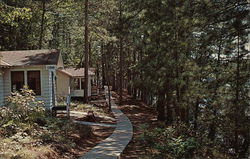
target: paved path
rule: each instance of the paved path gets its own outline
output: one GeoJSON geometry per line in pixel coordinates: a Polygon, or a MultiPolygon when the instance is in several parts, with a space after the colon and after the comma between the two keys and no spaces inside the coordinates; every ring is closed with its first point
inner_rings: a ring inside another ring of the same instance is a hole
{"type": "Polygon", "coordinates": [[[133,132],[133,128],[131,123],[129,119],[120,111],[112,99],[111,105],[111,109],[117,120],[117,125],[112,135],[103,141],[91,150],[88,152],[82,157],[79,159],[117,159],[126,147],[132,138],[133,132]]]}
{"type": "MultiPolygon", "coordinates": [[[[70,115],[73,116],[77,115],[75,116],[80,115],[86,116],[88,113],[83,112],[79,111],[70,111],[70,115]]],[[[97,117],[103,118],[108,120],[115,121],[116,121],[114,118],[106,116],[100,115],[94,115],[97,117]]]]}
{"type": "Polygon", "coordinates": [[[109,127],[116,127],[116,125],[114,124],[109,124],[101,123],[91,122],[79,121],[75,120],[72,122],[78,123],[84,125],[96,126],[109,127]]]}

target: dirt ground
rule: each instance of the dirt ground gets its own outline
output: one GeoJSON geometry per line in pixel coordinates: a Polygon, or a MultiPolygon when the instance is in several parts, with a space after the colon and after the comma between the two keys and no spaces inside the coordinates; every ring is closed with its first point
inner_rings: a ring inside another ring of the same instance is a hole
{"type": "MultiPolygon", "coordinates": [[[[75,148],[70,150],[68,149],[64,149],[57,145],[55,154],[49,155],[51,156],[47,158],[54,159],[69,159],[78,158],[82,156],[87,152],[90,150],[103,140],[110,136],[114,130],[114,128],[95,126],[90,126],[91,128],[91,132],[90,136],[86,137],[82,137],[78,134],[71,134],[71,138],[73,139],[76,144],[75,148]]],[[[107,119],[99,114],[95,112],[95,121],[89,121],[92,122],[114,124],[116,123],[115,119],[113,120],[107,119]]],[[[78,115],[77,116],[73,116],[72,115],[71,120],[85,121],[88,121],[87,115],[78,115]]],[[[109,117],[114,118],[113,114],[105,110],[107,117],[109,117]]],[[[102,108],[100,109],[104,109],[106,108],[102,108]]]]}
{"type": "MultiPolygon", "coordinates": [[[[125,94],[124,97],[124,102],[119,107],[128,117],[132,121],[134,131],[133,138],[126,148],[121,156],[121,159],[137,159],[141,157],[145,154],[145,149],[144,151],[143,145],[139,139],[142,132],[139,127],[143,124],[149,125],[149,128],[155,128],[157,124],[157,113],[153,108],[148,106],[141,101],[132,99],[131,97],[125,94]]],[[[65,148],[63,145],[56,145],[56,148],[52,151],[50,151],[50,154],[46,154],[45,158],[54,159],[70,159],[77,158],[83,155],[94,147],[103,140],[110,136],[114,130],[114,128],[108,128],[96,126],[92,126],[92,133],[89,137],[85,138],[82,137],[77,134],[71,134],[72,139],[77,143],[75,148],[70,150],[65,148]]],[[[106,120],[108,119],[97,118],[96,122],[100,122],[114,124],[115,122],[106,120]]],[[[73,119],[80,120],[85,120],[87,116],[81,116],[78,118],[73,119]]],[[[112,113],[107,115],[110,117],[113,117],[112,113]]],[[[114,96],[117,100],[117,94],[114,93],[114,96]]]]}
{"type": "Polygon", "coordinates": [[[140,136],[142,132],[140,129],[141,124],[145,124],[149,125],[149,128],[155,128],[157,124],[157,114],[155,110],[151,107],[148,106],[142,102],[138,100],[134,100],[129,96],[125,94],[123,97],[124,101],[120,107],[119,105],[119,107],[128,117],[131,121],[133,125],[134,132],[133,134],[133,138],[126,148],[121,156],[121,159],[137,159],[143,155],[145,151],[143,147],[141,146],[143,145],[139,140],[139,136],[140,136]]]}

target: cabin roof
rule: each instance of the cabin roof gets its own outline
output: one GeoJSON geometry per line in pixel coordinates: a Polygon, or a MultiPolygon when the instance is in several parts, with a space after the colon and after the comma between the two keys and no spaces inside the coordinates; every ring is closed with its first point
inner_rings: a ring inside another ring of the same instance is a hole
{"type": "Polygon", "coordinates": [[[7,67],[11,65],[6,62],[2,60],[0,60],[0,67],[7,67]]]}
{"type": "MultiPolygon", "coordinates": [[[[84,70],[86,69],[82,68],[66,68],[62,70],[60,70],[60,71],[70,76],[75,77],[84,77],[84,70]]],[[[92,71],[94,69],[90,68],[88,72],[89,75],[92,76],[96,74],[92,71]]]]}
{"type": "Polygon", "coordinates": [[[20,66],[39,65],[57,65],[60,55],[59,51],[58,51],[54,49],[50,50],[31,50],[13,51],[0,51],[1,62],[0,65],[9,66],[20,66]]]}

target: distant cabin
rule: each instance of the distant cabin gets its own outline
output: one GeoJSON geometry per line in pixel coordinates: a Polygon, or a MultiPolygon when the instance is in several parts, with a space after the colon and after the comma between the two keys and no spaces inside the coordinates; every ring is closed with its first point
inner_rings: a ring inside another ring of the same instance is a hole
{"type": "MultiPolygon", "coordinates": [[[[57,80],[57,95],[60,96],[65,96],[69,94],[72,96],[70,97],[84,97],[84,83],[85,79],[84,74],[84,68],[78,68],[80,69],[72,68],[68,68],[64,69],[59,69],[57,72],[57,77],[61,80],[57,80]]],[[[88,96],[91,96],[91,89],[95,75],[95,73],[89,70],[88,73],[89,76],[88,81],[88,96]]]]}
{"type": "MultiPolygon", "coordinates": [[[[65,97],[69,95],[79,97],[84,97],[84,89],[83,85],[84,79],[84,68],[77,69],[73,68],[64,69],[64,65],[62,57],[59,51],[55,50],[26,50],[24,51],[0,51],[0,106],[5,104],[5,98],[11,94],[11,92],[19,91],[25,85],[26,85],[35,92],[37,100],[41,100],[45,102],[45,107],[50,108],[56,105],[57,97],[65,97]]],[[[95,73],[89,70],[89,78],[88,85],[89,83],[88,96],[92,95],[91,94],[91,81],[94,79],[95,73]]]]}

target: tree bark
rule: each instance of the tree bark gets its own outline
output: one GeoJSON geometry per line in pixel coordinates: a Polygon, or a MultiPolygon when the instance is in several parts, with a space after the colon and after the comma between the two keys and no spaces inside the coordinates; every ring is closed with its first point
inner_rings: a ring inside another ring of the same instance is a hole
{"type": "Polygon", "coordinates": [[[239,126],[238,117],[242,114],[238,113],[242,111],[239,110],[238,102],[239,104],[240,97],[239,99],[240,86],[239,82],[240,76],[240,38],[238,34],[237,41],[237,59],[236,63],[237,61],[236,72],[236,82],[235,99],[235,116],[234,114],[235,118],[234,120],[235,124],[235,128],[234,132],[235,130],[234,139],[234,147],[236,154],[239,152],[238,139],[238,135],[239,137],[238,130],[239,126]]]}
{"type": "Polygon", "coordinates": [[[88,78],[89,62],[89,40],[88,42],[89,35],[88,24],[89,26],[88,15],[88,0],[85,0],[85,14],[84,12],[85,18],[85,60],[84,67],[85,65],[84,74],[85,79],[84,83],[85,87],[84,88],[84,102],[87,103],[88,101],[88,78]]]}
{"type": "Polygon", "coordinates": [[[165,100],[164,97],[160,96],[159,97],[159,98],[157,102],[157,109],[158,113],[157,120],[160,121],[165,121],[165,102],[164,104],[165,100]]]}
{"type": "Polygon", "coordinates": [[[166,102],[165,95],[165,90],[160,90],[158,95],[157,106],[158,115],[157,118],[158,121],[165,121],[166,117],[165,116],[165,100],[166,102]]]}
{"type": "Polygon", "coordinates": [[[102,61],[101,59],[102,63],[102,88],[104,88],[104,86],[106,83],[105,69],[105,62],[104,51],[104,47],[102,42],[101,47],[101,51],[102,61]]]}
{"type": "MultiPolygon", "coordinates": [[[[220,62],[221,58],[221,43],[220,41],[219,48],[217,58],[217,66],[215,74],[216,76],[216,83],[215,87],[214,92],[213,100],[216,100],[217,96],[217,90],[219,86],[218,78],[219,74],[220,73],[218,69],[219,69],[221,61],[220,62]]],[[[216,131],[216,125],[215,120],[213,120],[209,127],[209,131],[208,138],[213,141],[215,138],[217,129],[216,131]]],[[[217,112],[216,107],[215,109],[213,105],[213,114],[215,118],[217,116],[217,112]]]]}
{"type": "Polygon", "coordinates": [[[104,54],[105,60],[105,71],[107,79],[108,91],[108,99],[109,103],[108,101],[109,108],[109,111],[111,111],[111,96],[110,83],[109,68],[107,60],[107,53],[109,53],[109,46],[107,46],[107,51],[105,55],[104,54]]]}
{"type": "Polygon", "coordinates": [[[42,0],[42,18],[41,16],[42,20],[41,18],[40,32],[39,45],[39,49],[42,49],[43,36],[44,32],[44,23],[45,17],[46,7],[45,9],[46,5],[45,7],[46,3],[45,0],[42,0]]]}
{"type": "Polygon", "coordinates": [[[196,99],[194,114],[194,130],[197,130],[198,126],[198,122],[197,124],[198,120],[199,108],[199,98],[196,99]]]}
{"type": "Polygon", "coordinates": [[[124,61],[123,52],[123,46],[122,33],[123,29],[122,26],[123,28],[122,21],[122,0],[120,0],[119,3],[119,23],[120,27],[119,25],[120,30],[119,37],[119,41],[120,57],[120,63],[119,68],[120,66],[119,81],[119,103],[121,104],[123,99],[122,94],[123,90],[122,92],[123,88],[123,59],[124,61]]]}

